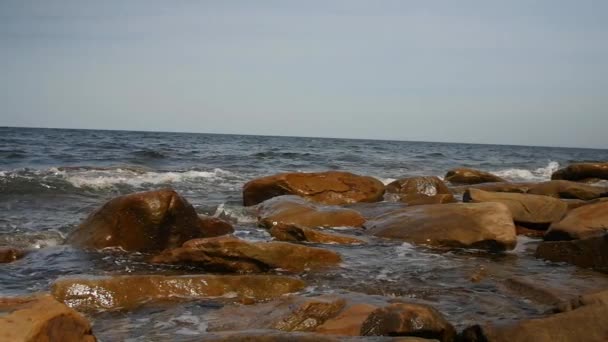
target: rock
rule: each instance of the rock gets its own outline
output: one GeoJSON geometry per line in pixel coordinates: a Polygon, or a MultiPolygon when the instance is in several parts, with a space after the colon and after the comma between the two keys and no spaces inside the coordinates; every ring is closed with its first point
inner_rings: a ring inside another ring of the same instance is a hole
{"type": "Polygon", "coordinates": [[[369,233],[376,236],[387,238],[398,239],[413,243],[449,247],[485,248],[493,250],[502,250],[513,249],[516,244],[516,231],[510,211],[504,204],[488,202],[489,203],[462,203],[416,206],[403,209],[380,216],[366,224],[369,233]]]}
{"type": "Polygon", "coordinates": [[[269,275],[251,275],[233,276],[211,275],[170,276],[150,275],[134,275],[132,276],[122,276],[60,279],[54,283],[51,290],[54,297],[68,305],[80,311],[113,310],[129,310],[149,302],[173,300],[185,300],[209,298],[226,296],[252,299],[254,301],[268,300],[288,293],[300,291],[305,285],[301,280],[289,277],[269,275]]]}
{"type": "Polygon", "coordinates": [[[16,248],[0,247],[0,264],[3,263],[9,263],[15,261],[24,257],[27,253],[25,250],[18,249],[16,248]]]}
{"type": "Polygon", "coordinates": [[[249,242],[230,236],[224,236],[215,238],[197,239],[186,242],[182,247],[165,251],[151,260],[156,263],[183,264],[197,265],[209,270],[223,272],[263,272],[273,269],[281,269],[295,272],[299,272],[309,269],[314,269],[336,265],[341,261],[341,257],[336,253],[328,250],[283,242],[249,242]]]}
{"type": "Polygon", "coordinates": [[[562,220],[551,225],[545,235],[545,240],[550,241],[564,240],[581,239],[591,237],[604,235],[608,230],[608,201],[601,201],[596,203],[585,205],[569,211],[562,220]]]}
{"type": "Polygon", "coordinates": [[[361,332],[361,327],[371,313],[378,309],[378,306],[369,304],[362,303],[353,305],[343,311],[335,317],[327,320],[321,325],[316,328],[316,332],[323,334],[351,336],[359,336],[361,332]]]}
{"type": "Polygon", "coordinates": [[[516,230],[516,234],[518,235],[522,235],[527,236],[533,238],[543,238],[544,234],[545,234],[545,230],[532,229],[515,224],[516,230]]]}
{"type": "Polygon", "coordinates": [[[404,195],[415,195],[434,196],[440,194],[451,194],[451,192],[442,180],[435,176],[426,176],[422,177],[412,177],[400,179],[392,182],[386,186],[386,193],[396,193],[404,195]]]}
{"type": "Polygon", "coordinates": [[[362,325],[361,331],[361,335],[366,336],[410,336],[436,339],[443,342],[450,342],[454,340],[456,333],[454,327],[435,309],[427,305],[406,303],[396,303],[385,307],[377,309],[371,313],[362,325]]]}
{"type": "Polygon", "coordinates": [[[359,239],[343,235],[331,234],[314,229],[285,224],[279,224],[271,227],[270,232],[271,236],[280,241],[299,242],[308,242],[328,244],[362,244],[365,242],[359,239]]]}
{"type": "Polygon", "coordinates": [[[221,219],[204,215],[199,215],[200,237],[213,237],[232,234],[234,231],[233,225],[221,219]]]}
{"type": "Polygon", "coordinates": [[[564,312],[573,310],[582,306],[589,305],[599,304],[600,305],[608,306],[608,290],[603,290],[594,292],[581,295],[566,301],[561,302],[557,307],[557,312],[564,312]]]}
{"type": "Polygon", "coordinates": [[[93,342],[97,339],[92,335],[90,323],[78,313],[65,305],[58,302],[49,295],[38,296],[20,301],[12,301],[14,305],[0,305],[0,311],[4,311],[0,318],[0,341],[15,342],[35,341],[88,342],[93,342]]]}
{"type": "Polygon", "coordinates": [[[601,187],[583,184],[576,182],[561,180],[555,180],[551,181],[540,183],[530,188],[528,192],[530,194],[542,195],[560,198],[572,199],[591,200],[602,197],[608,196],[608,189],[601,187]]]}
{"type": "Polygon", "coordinates": [[[362,215],[356,211],[346,208],[322,206],[305,200],[297,196],[280,196],[268,200],[260,204],[258,208],[258,217],[261,225],[269,228],[277,224],[289,224],[307,228],[328,227],[360,227],[364,224],[365,220],[362,215]]]}
{"type": "Polygon", "coordinates": [[[476,184],[480,183],[501,182],[507,182],[502,178],[497,176],[490,173],[478,170],[466,168],[456,168],[458,169],[453,169],[447,172],[444,178],[448,181],[453,184],[476,184]]]}
{"type": "Polygon", "coordinates": [[[109,247],[119,247],[125,250],[145,252],[156,251],[179,246],[186,241],[201,236],[199,218],[192,206],[174,190],[168,189],[144,192],[131,194],[115,198],[106,203],[99,209],[93,213],[69,236],[68,241],[82,247],[99,249],[109,247]]]}
{"type": "Polygon", "coordinates": [[[563,201],[547,196],[512,193],[507,193],[489,192],[477,189],[468,189],[463,196],[463,201],[477,203],[487,202],[504,203],[509,209],[515,222],[522,224],[549,224],[560,220],[566,214],[568,207],[563,201]]]}
{"type": "Polygon", "coordinates": [[[608,163],[576,163],[568,166],[553,173],[551,177],[552,180],[573,180],[571,181],[583,180],[589,178],[596,178],[601,179],[608,180],[608,163]]]}
{"type": "Polygon", "coordinates": [[[340,342],[340,339],[314,333],[292,332],[285,332],[268,329],[269,330],[253,330],[233,332],[225,332],[206,334],[199,341],[210,342],[290,342],[340,342]]]}
{"type": "Polygon", "coordinates": [[[347,208],[355,210],[361,214],[367,220],[372,219],[381,215],[401,209],[407,208],[409,206],[407,204],[400,202],[380,202],[376,203],[358,203],[346,206],[347,208]]]}
{"type": "Polygon", "coordinates": [[[557,314],[542,318],[525,320],[512,324],[500,326],[490,325],[477,325],[465,329],[462,334],[462,341],[477,342],[485,341],[490,342],[509,342],[516,341],[521,342],[587,341],[591,342],[600,341],[605,342],[608,335],[608,305],[588,305],[572,311],[557,314]]]}
{"type": "Polygon", "coordinates": [[[608,273],[608,235],[607,235],[578,240],[564,241],[549,241],[543,242],[538,246],[535,254],[537,258],[558,262],[566,262],[580,267],[591,268],[601,272],[608,273]]]}
{"type": "Polygon", "coordinates": [[[502,284],[508,291],[519,296],[540,304],[547,305],[556,305],[565,299],[569,294],[552,287],[545,283],[539,282],[533,279],[529,279],[522,277],[511,277],[502,282],[502,284]]]}
{"type": "Polygon", "coordinates": [[[452,194],[440,194],[433,196],[424,196],[408,195],[400,197],[400,201],[406,203],[410,206],[432,204],[439,204],[452,203],[456,203],[457,201],[452,194]]]}
{"type": "Polygon", "coordinates": [[[252,180],[244,185],[243,192],[244,205],[249,206],[257,204],[273,197],[284,195],[297,195],[319,203],[337,205],[360,202],[377,202],[382,200],[385,189],[383,183],[375,178],[357,175],[347,172],[329,171],[317,173],[284,173],[252,180]]]}
{"type": "Polygon", "coordinates": [[[491,183],[484,183],[468,185],[463,185],[451,187],[451,191],[455,194],[463,194],[467,189],[473,188],[493,192],[523,193],[526,193],[532,187],[538,183],[516,182],[518,183],[504,182],[493,182],[491,183]]]}

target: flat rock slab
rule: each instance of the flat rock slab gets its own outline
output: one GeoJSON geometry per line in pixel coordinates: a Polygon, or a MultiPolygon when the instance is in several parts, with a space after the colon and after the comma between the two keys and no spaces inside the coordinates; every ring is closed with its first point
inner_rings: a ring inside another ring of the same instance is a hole
{"type": "Polygon", "coordinates": [[[365,227],[370,234],[380,237],[403,240],[412,243],[445,247],[483,248],[493,250],[506,250],[514,248],[517,241],[515,228],[511,214],[508,207],[501,203],[487,202],[489,203],[465,203],[443,204],[416,206],[395,211],[378,217],[368,222],[365,227]]]}
{"type": "Polygon", "coordinates": [[[608,188],[584,184],[577,182],[562,180],[551,180],[553,181],[543,182],[531,187],[528,191],[529,194],[533,194],[549,196],[560,198],[571,199],[591,200],[602,197],[608,196],[608,188]]]}
{"type": "Polygon", "coordinates": [[[212,298],[230,296],[252,299],[253,301],[266,300],[301,290],[306,285],[301,280],[291,277],[268,275],[252,275],[232,276],[210,275],[171,276],[149,275],[136,275],[132,276],[97,277],[85,278],[67,278],[56,281],[52,287],[52,293],[55,298],[71,307],[81,311],[116,310],[129,310],[148,302],[172,300],[186,300],[212,298]]]}
{"type": "Polygon", "coordinates": [[[279,269],[296,272],[333,266],[341,262],[341,256],[329,250],[284,242],[250,242],[231,236],[223,236],[214,238],[192,240],[185,243],[182,247],[168,250],[153,258],[152,262],[158,263],[195,265],[210,270],[221,272],[239,272],[243,273],[254,272],[264,272],[273,269],[279,269]]]}

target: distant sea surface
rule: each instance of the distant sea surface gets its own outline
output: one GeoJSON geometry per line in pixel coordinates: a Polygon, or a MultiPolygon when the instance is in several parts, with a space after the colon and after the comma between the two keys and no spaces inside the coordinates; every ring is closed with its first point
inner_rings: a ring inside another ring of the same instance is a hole
{"type": "MultiPolygon", "coordinates": [[[[233,222],[241,236],[265,237],[255,226],[255,216],[242,205],[241,189],[244,183],[254,178],[286,171],[312,171],[343,170],[375,177],[386,183],[402,177],[421,175],[443,176],[450,168],[469,167],[485,170],[513,181],[548,181],[552,172],[572,162],[608,160],[608,150],[421,142],[334,139],[316,138],[117,131],[12,128],[0,128],[0,245],[43,249],[14,265],[6,266],[0,277],[0,295],[12,295],[44,290],[58,277],[69,275],[157,272],[153,267],[137,259],[96,257],[63,244],[64,238],[87,215],[109,199],[127,193],[169,187],[176,189],[201,213],[223,217],[233,222]]],[[[474,303],[460,303],[463,291],[450,293],[450,287],[457,287],[471,296],[484,294],[470,289],[462,282],[465,262],[455,257],[443,261],[442,256],[412,247],[397,245],[388,249],[370,246],[365,250],[345,252],[346,276],[331,281],[323,280],[331,288],[361,289],[366,286],[396,291],[410,287],[420,287],[436,294],[438,307],[464,322],[468,317],[458,316],[474,303]],[[425,283],[425,275],[437,277],[437,271],[445,278],[425,283]],[[408,274],[417,280],[415,284],[407,282],[408,274]],[[365,256],[367,264],[357,258],[364,251],[365,256]],[[391,267],[381,260],[392,259],[391,267]]],[[[143,320],[140,328],[148,330],[151,337],[174,333],[184,327],[155,329],[143,320]]],[[[97,327],[112,326],[103,336],[112,340],[110,332],[116,325],[115,317],[96,318],[97,327]]],[[[518,265],[533,273],[545,266],[530,258],[527,265],[518,265]]],[[[185,306],[173,313],[176,318],[198,309],[185,306]]],[[[507,273],[511,266],[508,262],[496,264],[507,273]]],[[[570,286],[585,286],[585,275],[570,286]]],[[[489,319],[500,320],[501,313],[489,312],[489,319]]],[[[481,309],[473,306],[467,313],[481,309]]],[[[199,328],[189,327],[196,334],[199,328]]]]}

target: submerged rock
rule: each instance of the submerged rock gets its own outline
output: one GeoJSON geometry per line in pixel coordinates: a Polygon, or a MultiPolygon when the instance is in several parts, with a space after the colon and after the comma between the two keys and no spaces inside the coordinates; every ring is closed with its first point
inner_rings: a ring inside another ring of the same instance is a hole
{"type": "Polygon", "coordinates": [[[553,315],[543,318],[524,320],[512,324],[499,326],[493,325],[478,325],[467,328],[462,334],[462,340],[466,342],[510,342],[515,341],[534,342],[575,341],[604,342],[608,336],[608,305],[588,305],[572,311],[553,315]]]}
{"type": "Polygon", "coordinates": [[[0,301],[0,311],[4,312],[0,317],[0,341],[15,342],[53,341],[70,342],[96,342],[91,330],[91,324],[77,312],[47,295],[42,296],[27,298],[22,300],[0,301]]]}
{"type": "Polygon", "coordinates": [[[590,178],[592,178],[608,180],[608,163],[576,163],[568,166],[553,173],[551,177],[552,180],[570,180],[574,181],[583,180],[590,178]]]}
{"type": "Polygon", "coordinates": [[[374,202],[381,201],[385,190],[383,183],[373,177],[361,176],[347,172],[330,171],[317,173],[283,173],[271,176],[255,179],[245,184],[243,190],[243,198],[245,206],[255,205],[273,197],[284,195],[297,195],[319,203],[334,205],[362,202],[374,202]]]}
{"type": "Polygon", "coordinates": [[[9,263],[15,261],[24,257],[27,253],[26,251],[21,249],[4,247],[0,247],[0,264],[5,263],[9,263]]]}
{"type": "Polygon", "coordinates": [[[454,328],[437,310],[430,306],[421,304],[403,303],[396,303],[375,310],[370,314],[362,325],[361,330],[361,335],[366,336],[412,336],[436,339],[442,342],[450,342],[454,340],[456,333],[454,328]]]}
{"type": "Polygon", "coordinates": [[[398,239],[413,243],[437,246],[452,247],[484,248],[494,250],[502,250],[513,249],[516,244],[516,231],[510,211],[504,204],[488,202],[489,203],[461,203],[417,206],[403,209],[380,216],[368,222],[366,227],[371,235],[387,238],[398,239]]]}
{"type": "Polygon", "coordinates": [[[281,241],[298,242],[308,242],[328,244],[361,244],[365,242],[362,240],[344,235],[332,234],[314,229],[302,227],[294,225],[283,224],[279,224],[271,227],[269,231],[274,238],[281,241]]]}
{"type": "Polygon", "coordinates": [[[477,189],[468,189],[463,196],[463,201],[476,203],[489,202],[504,203],[509,209],[515,222],[523,224],[543,224],[548,225],[553,222],[559,221],[566,213],[568,209],[567,204],[560,200],[552,197],[546,196],[525,194],[489,192],[477,189]]]}
{"type": "Polygon", "coordinates": [[[605,235],[580,240],[562,241],[549,241],[543,242],[538,246],[535,254],[537,258],[541,258],[547,260],[559,262],[566,262],[580,267],[591,268],[608,274],[608,234],[605,235]]]}
{"type": "Polygon", "coordinates": [[[562,240],[583,239],[596,236],[601,236],[608,232],[608,201],[603,201],[595,203],[584,205],[569,211],[562,220],[551,225],[545,235],[545,240],[552,241],[562,240]]]}
{"type": "Polygon", "coordinates": [[[118,197],[107,202],[99,209],[90,215],[68,238],[68,242],[82,247],[99,249],[109,247],[118,247],[128,251],[139,251],[143,252],[156,251],[179,246],[186,241],[203,236],[200,231],[200,220],[193,207],[173,189],[163,189],[161,190],[136,193],[118,197]]]}
{"type": "Polygon", "coordinates": [[[150,275],[135,275],[133,276],[97,277],[87,278],[67,278],[56,281],[53,285],[51,290],[54,297],[68,305],[80,311],[113,310],[130,310],[148,302],[174,300],[187,300],[220,297],[227,296],[245,298],[255,301],[272,299],[285,294],[301,290],[306,285],[301,280],[289,277],[269,275],[253,275],[233,276],[211,275],[170,276],[150,275]]]}
{"type": "Polygon", "coordinates": [[[467,168],[457,168],[451,170],[447,172],[444,178],[448,181],[453,184],[476,184],[480,183],[501,182],[507,182],[502,178],[497,176],[490,173],[478,170],[467,168]]]}
{"type": "Polygon", "coordinates": [[[230,236],[224,236],[215,238],[197,239],[186,242],[182,247],[168,250],[153,258],[153,262],[157,263],[180,264],[187,264],[199,266],[209,270],[224,272],[263,272],[273,269],[281,269],[296,272],[335,265],[341,261],[341,257],[337,253],[324,249],[305,246],[283,242],[249,242],[230,236]]]}
{"type": "Polygon", "coordinates": [[[593,186],[565,180],[554,180],[551,181],[540,183],[530,188],[528,193],[533,194],[549,196],[560,198],[571,199],[591,200],[602,197],[608,196],[608,189],[604,187],[593,186]]]}
{"type": "Polygon", "coordinates": [[[329,206],[322,206],[308,201],[296,196],[280,196],[268,200],[260,204],[258,208],[258,215],[260,224],[268,228],[278,224],[290,224],[308,228],[325,227],[361,227],[365,221],[362,215],[356,211],[344,208],[329,206]]]}

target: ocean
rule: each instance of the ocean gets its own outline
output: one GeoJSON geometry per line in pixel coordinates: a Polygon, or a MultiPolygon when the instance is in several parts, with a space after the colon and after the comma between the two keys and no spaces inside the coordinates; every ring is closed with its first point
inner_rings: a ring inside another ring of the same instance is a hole
{"type": "MultiPolygon", "coordinates": [[[[47,290],[56,278],[70,275],[155,274],[174,274],[184,271],[145,263],[143,256],[83,251],[62,243],[66,236],[90,213],[110,198],[133,192],[172,187],[193,204],[199,213],[221,217],[235,224],[236,236],[256,240],[270,239],[267,233],[257,226],[253,211],[242,206],[241,190],[244,183],[254,178],[286,171],[311,171],[342,170],[375,177],[385,183],[408,176],[427,175],[443,176],[452,167],[470,167],[488,171],[512,181],[545,181],[557,169],[576,161],[608,161],[608,150],[570,148],[316,138],[120,131],[14,128],[2,127],[0,131],[0,246],[40,249],[17,262],[0,266],[0,295],[18,295],[47,290]]],[[[438,253],[406,244],[383,241],[364,246],[329,246],[343,255],[345,263],[335,272],[302,274],[308,285],[307,294],[349,291],[409,297],[431,303],[457,324],[478,323],[480,319],[498,322],[540,314],[544,308],[537,303],[525,302],[505,295],[500,286],[501,281],[516,276],[525,276],[578,292],[583,289],[608,285],[608,279],[597,277],[594,272],[561,265],[557,266],[533,258],[536,241],[521,236],[516,250],[505,254],[487,255],[464,251],[438,253]],[[469,276],[481,268],[489,270],[494,280],[477,284],[470,281],[469,276]]],[[[157,309],[146,307],[129,314],[99,313],[92,316],[95,334],[103,340],[162,340],[170,336],[172,340],[195,340],[205,333],[205,312],[216,307],[208,303],[188,302],[157,309]]]]}

